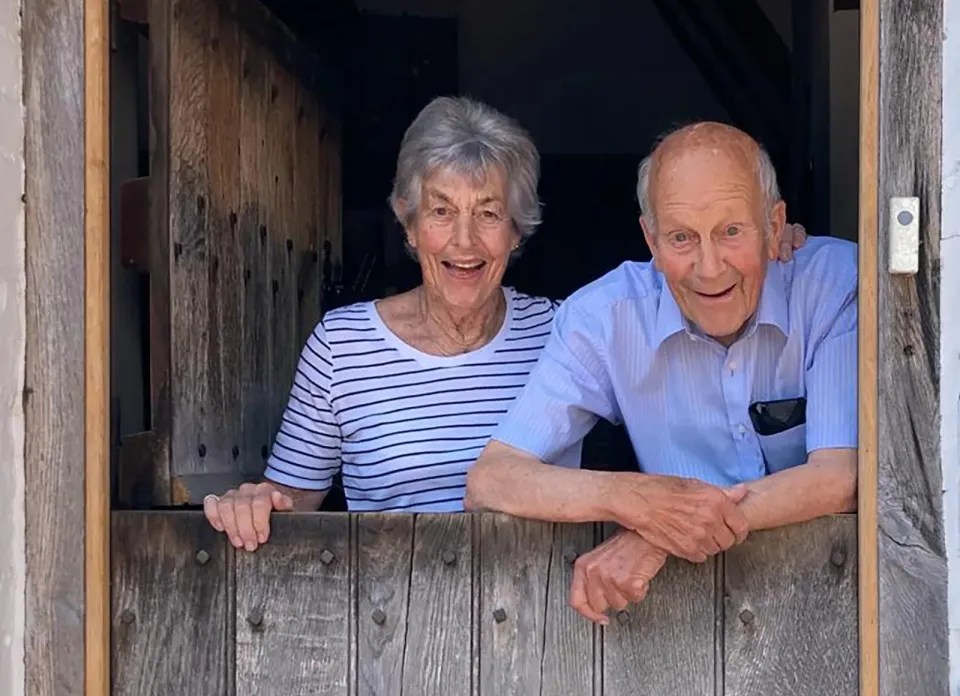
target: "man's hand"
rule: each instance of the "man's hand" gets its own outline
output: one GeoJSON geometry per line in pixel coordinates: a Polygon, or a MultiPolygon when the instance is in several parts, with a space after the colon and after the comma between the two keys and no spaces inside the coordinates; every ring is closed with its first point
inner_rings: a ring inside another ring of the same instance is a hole
{"type": "Polygon", "coordinates": [[[781,237],[779,248],[779,260],[782,262],[788,262],[793,259],[794,251],[804,247],[807,240],[807,235],[804,226],[796,223],[787,223],[784,227],[781,237]]]}
{"type": "Polygon", "coordinates": [[[628,604],[643,601],[648,591],[650,582],[663,566],[667,556],[665,552],[649,543],[636,533],[629,530],[621,530],[594,549],[578,558],[574,565],[574,572],[570,592],[570,605],[587,619],[605,625],[609,622],[605,613],[608,609],[623,610],[628,604]]]}
{"type": "Polygon", "coordinates": [[[236,490],[231,490],[219,497],[212,495],[206,497],[203,504],[205,516],[215,529],[226,534],[234,547],[253,551],[268,540],[270,532],[270,516],[273,511],[290,511],[294,509],[294,499],[270,483],[244,483],[236,490]]]}
{"type": "Polygon", "coordinates": [[[747,493],[747,487],[740,485],[726,490],[694,479],[655,475],[630,474],[616,493],[613,505],[615,519],[623,527],[636,531],[647,541],[672,555],[698,563],[745,540],[749,531],[749,523],[737,505],[747,493]]]}

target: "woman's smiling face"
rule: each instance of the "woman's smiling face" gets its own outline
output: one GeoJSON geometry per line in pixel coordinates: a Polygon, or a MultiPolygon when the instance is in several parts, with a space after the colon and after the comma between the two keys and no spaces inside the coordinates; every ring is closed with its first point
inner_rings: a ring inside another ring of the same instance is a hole
{"type": "Polygon", "coordinates": [[[451,308],[461,311],[481,308],[500,287],[511,253],[516,247],[520,238],[507,207],[506,181],[500,168],[491,168],[482,179],[446,168],[434,171],[422,181],[419,207],[406,229],[407,242],[414,251],[421,266],[423,281],[428,290],[451,308]]]}

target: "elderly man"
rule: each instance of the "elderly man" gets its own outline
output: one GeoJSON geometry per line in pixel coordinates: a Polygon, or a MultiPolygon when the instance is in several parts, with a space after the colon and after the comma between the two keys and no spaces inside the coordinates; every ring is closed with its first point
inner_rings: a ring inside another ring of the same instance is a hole
{"type": "Polygon", "coordinates": [[[812,238],[790,264],[775,263],[786,215],[770,159],[761,147],[743,132],[723,124],[701,123],[668,134],[640,166],[638,186],[642,229],[653,255],[653,264],[628,262],[574,294],[559,310],[550,338],[524,391],[468,475],[466,508],[496,510],[522,517],[562,522],[613,521],[622,527],[611,539],[576,561],[570,603],[586,617],[605,624],[607,611],[641,599],[669,553],[697,563],[745,539],[748,533],[856,508],[857,390],[856,246],[836,239],[812,238]],[[589,431],[598,418],[625,423],[643,473],[598,472],[549,466],[552,461],[589,431]]]}

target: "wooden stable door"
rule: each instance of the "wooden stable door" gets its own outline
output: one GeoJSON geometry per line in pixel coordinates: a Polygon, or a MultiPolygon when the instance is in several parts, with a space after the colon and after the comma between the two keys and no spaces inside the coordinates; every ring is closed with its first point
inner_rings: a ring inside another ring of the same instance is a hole
{"type": "Polygon", "coordinates": [[[301,347],[320,318],[324,273],[340,256],[340,129],[335,85],[323,81],[329,70],[263,7],[254,2],[221,2],[217,0],[155,0],[126,4],[130,12],[145,6],[149,37],[151,153],[149,177],[124,183],[120,214],[124,258],[137,259],[149,279],[149,430],[122,439],[117,494],[125,507],[196,504],[208,493],[219,492],[260,475],[290,388],[301,347]]]}
{"type": "Polygon", "coordinates": [[[861,273],[860,314],[861,448],[860,523],[861,690],[863,694],[935,696],[948,693],[947,573],[942,506],[939,394],[940,290],[941,113],[943,0],[864,0],[860,1],[862,57],[861,74],[861,273]],[[889,273],[889,233],[892,197],[919,197],[919,272],[902,275],[889,273]]]}

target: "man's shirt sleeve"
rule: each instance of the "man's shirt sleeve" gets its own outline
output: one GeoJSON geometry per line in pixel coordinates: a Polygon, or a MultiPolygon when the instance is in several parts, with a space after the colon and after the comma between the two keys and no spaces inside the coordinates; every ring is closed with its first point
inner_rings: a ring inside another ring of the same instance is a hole
{"type": "Polygon", "coordinates": [[[858,312],[856,276],[845,290],[836,290],[819,305],[812,338],[815,342],[806,367],[807,407],[807,452],[830,448],[856,448],[858,443],[858,312]]]}
{"type": "Polygon", "coordinates": [[[599,417],[618,423],[620,418],[605,362],[604,344],[606,336],[602,319],[578,298],[561,305],[555,318],[551,335],[546,344],[526,386],[503,421],[493,435],[493,439],[529,453],[548,463],[554,463],[559,456],[577,443],[588,433],[599,417]]]}

